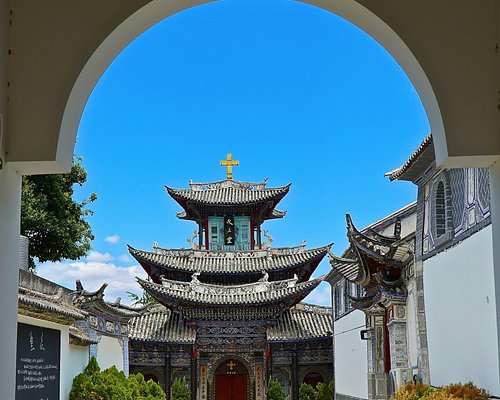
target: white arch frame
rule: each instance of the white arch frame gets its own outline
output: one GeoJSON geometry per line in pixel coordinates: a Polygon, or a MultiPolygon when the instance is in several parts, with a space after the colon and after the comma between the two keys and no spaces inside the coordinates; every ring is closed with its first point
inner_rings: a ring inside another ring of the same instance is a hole
{"type": "MultiPolygon", "coordinates": [[[[57,158],[62,165],[70,166],[79,123],[87,101],[93,89],[104,72],[120,52],[131,42],[148,29],[159,22],[177,13],[201,5],[211,3],[218,0],[199,0],[177,1],[153,0],[130,16],[117,27],[100,45],[89,59],[79,75],[73,86],[65,107],[58,139],[57,158]]],[[[403,69],[413,84],[420,97],[428,117],[432,132],[436,151],[436,156],[438,163],[447,158],[447,147],[443,121],[436,97],[429,80],[420,64],[409,48],[391,27],[376,15],[354,0],[302,0],[302,2],[331,12],[347,20],[363,30],[380,44],[390,53],[403,69]]]]}

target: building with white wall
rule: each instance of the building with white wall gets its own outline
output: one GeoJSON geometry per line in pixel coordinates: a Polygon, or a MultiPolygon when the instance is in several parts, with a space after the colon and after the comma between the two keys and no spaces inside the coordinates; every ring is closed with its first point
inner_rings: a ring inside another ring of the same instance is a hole
{"type": "Polygon", "coordinates": [[[399,386],[409,380],[422,381],[436,386],[471,381],[495,395],[500,394],[500,374],[496,330],[497,318],[494,279],[494,237],[491,224],[490,191],[490,176],[486,168],[438,168],[436,164],[432,135],[428,135],[404,165],[386,174],[392,180],[407,180],[418,186],[417,202],[408,206],[357,232],[348,215],[348,235],[350,246],[341,257],[331,256],[332,270],[327,278],[333,286],[333,303],[335,311],[335,370],[337,397],[377,399],[387,398],[399,386]],[[390,262],[405,244],[411,246],[411,256],[405,263],[399,265],[390,262]],[[368,386],[353,383],[361,381],[363,376],[368,386]],[[366,353],[365,362],[358,356],[366,353]],[[399,268],[400,273],[393,273],[394,267],[399,268]]]}
{"type": "Polygon", "coordinates": [[[17,359],[16,364],[16,399],[46,398],[66,400],[72,387],[73,378],[84,370],[92,356],[95,356],[102,370],[114,366],[128,374],[128,320],[133,316],[138,316],[140,311],[115,303],[107,302],[103,300],[105,284],[96,292],[86,292],[79,282],[75,291],[70,290],[27,271],[20,269],[19,274],[17,359]]]}
{"type": "Polygon", "coordinates": [[[496,331],[497,317],[495,285],[493,235],[491,223],[490,192],[490,172],[484,168],[471,168],[449,169],[437,167],[432,135],[429,135],[404,165],[388,174],[390,179],[411,181],[418,186],[415,252],[415,268],[418,272],[416,286],[423,289],[424,296],[419,299],[417,311],[426,324],[417,339],[422,343],[428,343],[429,380],[434,385],[442,385],[452,382],[463,382],[472,381],[495,395],[500,395],[500,372],[498,360],[499,352],[496,331]]]}
{"type": "Polygon", "coordinates": [[[337,398],[385,399],[392,394],[396,387],[412,379],[413,375],[418,375],[420,371],[415,351],[409,351],[409,347],[416,348],[415,331],[417,323],[415,318],[413,253],[415,233],[416,204],[414,203],[358,231],[355,227],[349,215],[347,215],[348,237],[351,245],[340,257],[330,254],[332,269],[326,278],[332,285],[332,302],[334,307],[335,367],[335,377],[337,398]]]}

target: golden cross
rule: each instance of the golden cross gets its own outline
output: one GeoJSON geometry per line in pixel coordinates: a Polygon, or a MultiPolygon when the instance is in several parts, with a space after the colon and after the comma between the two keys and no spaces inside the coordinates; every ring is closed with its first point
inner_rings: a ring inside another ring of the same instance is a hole
{"type": "Polygon", "coordinates": [[[238,166],[239,164],[239,160],[233,160],[232,158],[232,154],[230,153],[227,154],[227,159],[225,160],[221,160],[220,162],[220,166],[226,166],[227,170],[227,179],[233,179],[232,172],[232,167],[234,166],[238,166]]]}
{"type": "Polygon", "coordinates": [[[235,364],[231,359],[229,363],[227,363],[227,365],[230,369],[232,372],[233,368],[238,364],[235,364]]]}

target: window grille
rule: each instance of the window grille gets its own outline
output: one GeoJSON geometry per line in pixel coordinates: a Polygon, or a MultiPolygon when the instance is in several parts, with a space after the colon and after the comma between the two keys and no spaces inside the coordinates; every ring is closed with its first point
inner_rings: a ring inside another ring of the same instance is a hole
{"type": "Polygon", "coordinates": [[[440,181],[437,186],[435,197],[435,219],[436,233],[437,237],[443,236],[446,231],[446,221],[445,198],[445,194],[444,185],[442,181],[440,181]]]}

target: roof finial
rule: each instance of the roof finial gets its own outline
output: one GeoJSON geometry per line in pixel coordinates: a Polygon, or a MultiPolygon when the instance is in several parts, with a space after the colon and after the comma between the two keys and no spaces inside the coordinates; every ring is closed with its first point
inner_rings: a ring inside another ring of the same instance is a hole
{"type": "Polygon", "coordinates": [[[238,166],[239,164],[239,160],[234,160],[232,159],[232,155],[231,153],[227,153],[227,159],[225,160],[221,160],[220,162],[220,166],[226,166],[227,170],[227,179],[233,179],[232,171],[232,167],[234,166],[238,166]]]}

